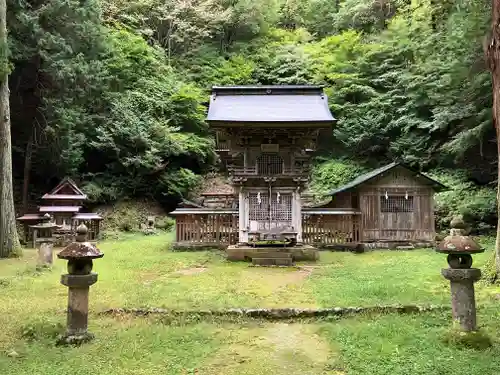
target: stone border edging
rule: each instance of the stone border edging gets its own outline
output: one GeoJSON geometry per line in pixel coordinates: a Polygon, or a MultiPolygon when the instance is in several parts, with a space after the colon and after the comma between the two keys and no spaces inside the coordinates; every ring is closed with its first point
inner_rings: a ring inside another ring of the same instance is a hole
{"type": "Polygon", "coordinates": [[[290,319],[311,318],[317,318],[333,316],[343,316],[359,314],[380,313],[388,314],[393,313],[407,314],[437,311],[446,311],[450,310],[450,306],[442,305],[431,305],[427,306],[411,305],[379,305],[381,306],[357,307],[340,307],[316,309],[286,308],[262,308],[258,309],[242,308],[235,308],[220,310],[178,310],[158,308],[113,308],[102,311],[98,315],[117,315],[126,314],[138,316],[175,316],[189,318],[231,317],[238,318],[258,318],[270,321],[274,321],[290,319]]]}

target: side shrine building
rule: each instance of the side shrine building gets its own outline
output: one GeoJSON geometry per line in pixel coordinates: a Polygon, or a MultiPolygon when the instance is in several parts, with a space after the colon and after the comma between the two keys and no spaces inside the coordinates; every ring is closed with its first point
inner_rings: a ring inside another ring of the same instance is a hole
{"type": "Polygon", "coordinates": [[[43,203],[38,208],[38,212],[32,213],[27,213],[17,218],[17,221],[21,224],[23,231],[21,238],[25,244],[32,243],[34,248],[36,246],[38,231],[43,227],[43,223],[53,225],[53,233],[57,244],[61,245],[72,241],[78,225],[85,224],[88,229],[87,237],[89,241],[94,242],[98,240],[100,232],[100,224],[102,220],[101,216],[95,213],[89,212],[82,212],[82,208],[87,200],[87,196],[76,184],[71,178],[64,178],[60,183],[49,192],[40,197],[43,203]]]}
{"type": "Polygon", "coordinates": [[[440,184],[400,164],[394,163],[360,177],[351,183],[332,192],[325,203],[319,206],[311,205],[305,193],[309,175],[311,158],[320,139],[331,136],[335,119],[330,112],[327,97],[320,86],[239,86],[235,87],[213,87],[207,120],[216,137],[217,150],[226,168],[230,183],[223,190],[203,193],[203,203],[185,201],[172,213],[176,218],[176,248],[213,247],[228,248],[228,258],[253,258],[240,249],[279,246],[297,249],[290,253],[305,253],[311,245],[343,245],[352,247],[364,242],[403,241],[432,241],[435,235],[433,213],[433,192],[445,188],[440,184]]]}

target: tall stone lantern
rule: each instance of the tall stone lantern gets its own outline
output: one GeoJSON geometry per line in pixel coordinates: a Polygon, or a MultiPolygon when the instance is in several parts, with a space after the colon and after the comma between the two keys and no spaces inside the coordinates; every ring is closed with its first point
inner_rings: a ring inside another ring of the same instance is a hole
{"type": "Polygon", "coordinates": [[[61,275],[61,283],[69,288],[68,299],[67,322],[67,327],[66,334],[58,340],[58,344],[80,344],[92,339],[93,335],[87,331],[88,323],[88,305],[89,287],[98,281],[97,274],[92,272],[93,260],[105,256],[94,246],[86,239],[88,228],[82,224],[76,228],[76,242],[71,243],[58,254],[58,258],[68,260],[68,274],[61,275]]]}
{"type": "Polygon", "coordinates": [[[436,251],[441,253],[448,254],[447,259],[449,266],[447,269],[442,269],[441,273],[450,282],[453,318],[459,322],[462,330],[468,332],[477,330],[476,319],[476,311],[474,287],[474,283],[480,279],[481,275],[481,269],[472,268],[472,255],[484,252],[484,249],[470,237],[464,234],[465,225],[461,217],[457,217],[452,220],[450,234],[437,246],[436,251]]]}

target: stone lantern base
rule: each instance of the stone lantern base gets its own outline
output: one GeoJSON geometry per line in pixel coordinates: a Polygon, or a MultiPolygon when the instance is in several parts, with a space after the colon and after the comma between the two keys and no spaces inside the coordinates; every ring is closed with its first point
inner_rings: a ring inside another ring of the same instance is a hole
{"type": "Polygon", "coordinates": [[[453,318],[459,322],[462,329],[467,332],[474,331],[477,329],[476,322],[476,311],[475,300],[474,283],[480,279],[482,270],[473,268],[464,268],[460,269],[456,268],[448,268],[446,269],[442,269],[441,274],[448,280],[450,280],[450,284],[452,300],[452,310],[453,318]]]}
{"type": "Polygon", "coordinates": [[[57,345],[78,345],[90,341],[94,338],[94,334],[87,332],[88,318],[88,305],[89,287],[98,281],[98,275],[95,273],[81,275],[73,274],[66,274],[61,276],[61,283],[69,288],[68,299],[67,324],[67,332],[57,340],[57,345]]]}
{"type": "Polygon", "coordinates": [[[95,336],[92,333],[88,332],[84,333],[86,334],[76,335],[70,335],[66,334],[59,336],[56,342],[57,347],[58,346],[63,346],[67,345],[78,346],[91,341],[93,340],[95,336]]]}

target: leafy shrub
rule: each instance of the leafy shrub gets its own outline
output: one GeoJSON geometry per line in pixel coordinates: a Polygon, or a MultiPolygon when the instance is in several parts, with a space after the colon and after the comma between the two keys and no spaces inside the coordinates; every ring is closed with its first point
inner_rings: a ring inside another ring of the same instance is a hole
{"type": "Polygon", "coordinates": [[[47,339],[54,340],[65,331],[65,328],[60,322],[34,321],[25,325],[21,329],[21,336],[25,339],[29,341],[34,341],[47,339]]]}
{"type": "Polygon", "coordinates": [[[495,228],[497,219],[496,196],[496,192],[494,188],[490,187],[480,187],[471,182],[466,179],[465,174],[459,171],[452,172],[448,171],[435,171],[431,176],[450,188],[450,190],[437,194],[435,199],[436,203],[436,225],[438,229],[444,230],[449,228],[449,224],[454,215],[460,214],[463,215],[464,219],[471,227],[471,234],[487,233],[495,228]]]}
{"type": "Polygon", "coordinates": [[[365,169],[359,165],[349,160],[341,160],[335,159],[331,160],[323,159],[319,159],[317,164],[313,168],[310,188],[313,193],[318,194],[323,194],[348,182],[365,172],[365,169]]]}
{"type": "Polygon", "coordinates": [[[168,231],[173,229],[175,224],[175,220],[173,218],[167,217],[165,217],[156,221],[155,228],[163,230],[168,231]]]}
{"type": "Polygon", "coordinates": [[[136,224],[133,219],[128,218],[126,219],[120,223],[120,230],[126,232],[132,232],[135,228],[136,230],[136,224]]]}
{"type": "Polygon", "coordinates": [[[103,240],[116,240],[120,239],[120,232],[113,230],[107,230],[100,233],[103,240]]]}
{"type": "Polygon", "coordinates": [[[141,224],[146,224],[148,216],[154,215],[156,216],[160,216],[164,215],[163,210],[155,203],[151,201],[131,201],[121,201],[111,206],[99,208],[103,215],[103,232],[110,232],[109,235],[113,236],[112,232],[132,232],[140,230],[141,224]]]}

